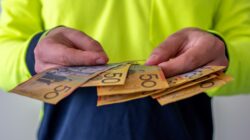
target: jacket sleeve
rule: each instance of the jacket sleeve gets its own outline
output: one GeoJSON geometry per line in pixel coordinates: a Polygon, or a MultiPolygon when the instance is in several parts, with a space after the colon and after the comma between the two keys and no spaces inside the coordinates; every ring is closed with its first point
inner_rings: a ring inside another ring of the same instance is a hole
{"type": "MultiPolygon", "coordinates": [[[[2,5],[2,10],[0,20],[0,89],[5,90],[10,90],[18,84],[26,80],[31,76],[30,72],[26,63],[28,61],[32,61],[33,64],[35,60],[28,60],[33,57],[27,53],[31,44],[35,44],[30,42],[40,34],[37,34],[43,30],[43,25],[41,15],[41,5],[39,0],[2,0],[1,7],[2,5]]],[[[29,54],[33,54],[33,52],[29,54]]]]}
{"type": "Polygon", "coordinates": [[[232,76],[234,80],[225,86],[223,87],[214,89],[208,92],[209,96],[228,95],[232,95],[246,93],[250,93],[250,35],[250,4],[249,0],[221,0],[218,6],[218,11],[215,12],[214,25],[213,30],[222,36],[222,37],[226,43],[228,53],[229,57],[229,67],[226,73],[232,76]]]}

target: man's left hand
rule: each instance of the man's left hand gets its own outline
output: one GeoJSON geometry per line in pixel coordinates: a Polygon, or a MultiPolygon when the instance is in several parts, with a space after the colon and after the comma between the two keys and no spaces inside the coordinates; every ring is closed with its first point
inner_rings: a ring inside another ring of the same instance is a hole
{"type": "Polygon", "coordinates": [[[228,66],[228,60],[226,56],[225,46],[224,42],[214,35],[208,32],[195,28],[186,28],[175,33],[170,36],[153,51],[149,59],[147,60],[146,65],[156,65],[160,66],[163,70],[166,77],[170,77],[193,70],[202,66],[209,65],[213,65],[228,66]]]}

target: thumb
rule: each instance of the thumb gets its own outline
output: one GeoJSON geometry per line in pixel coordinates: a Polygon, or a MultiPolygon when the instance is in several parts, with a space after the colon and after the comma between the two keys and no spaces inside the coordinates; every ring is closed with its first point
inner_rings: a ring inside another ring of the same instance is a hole
{"type": "Polygon", "coordinates": [[[147,59],[146,65],[157,65],[163,62],[167,61],[172,58],[176,56],[177,55],[180,48],[185,40],[185,38],[181,35],[175,35],[175,34],[167,38],[164,42],[159,45],[159,47],[155,48],[152,53],[148,60],[147,59]]]}
{"type": "Polygon", "coordinates": [[[89,65],[98,65],[105,64],[108,62],[108,58],[106,54],[103,52],[85,51],[65,46],[63,45],[65,44],[54,44],[53,47],[53,51],[51,46],[47,49],[51,49],[51,50],[47,50],[45,55],[39,55],[45,57],[39,58],[43,61],[49,63],[66,66],[70,66],[89,65]]]}

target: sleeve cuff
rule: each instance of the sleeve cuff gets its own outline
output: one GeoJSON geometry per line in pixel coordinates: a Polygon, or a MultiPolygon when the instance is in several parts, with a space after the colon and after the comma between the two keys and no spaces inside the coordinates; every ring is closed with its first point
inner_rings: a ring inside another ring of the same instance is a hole
{"type": "Polygon", "coordinates": [[[35,61],[34,54],[34,50],[37,44],[44,33],[45,32],[41,32],[37,34],[31,39],[31,40],[28,46],[27,52],[26,55],[26,64],[30,73],[32,76],[36,74],[35,69],[35,61]]]}

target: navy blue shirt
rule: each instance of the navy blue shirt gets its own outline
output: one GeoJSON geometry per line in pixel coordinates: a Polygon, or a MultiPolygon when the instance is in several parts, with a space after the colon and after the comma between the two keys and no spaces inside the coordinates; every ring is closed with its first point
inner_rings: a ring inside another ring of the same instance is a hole
{"type": "Polygon", "coordinates": [[[212,129],[211,106],[209,97],[205,94],[198,95],[192,98],[182,101],[164,106],[160,106],[157,102],[149,97],[148,98],[140,99],[123,103],[98,107],[96,105],[97,97],[96,92],[96,88],[81,88],[56,105],[45,104],[44,111],[44,116],[39,131],[38,136],[39,140],[212,140],[212,129]]]}

